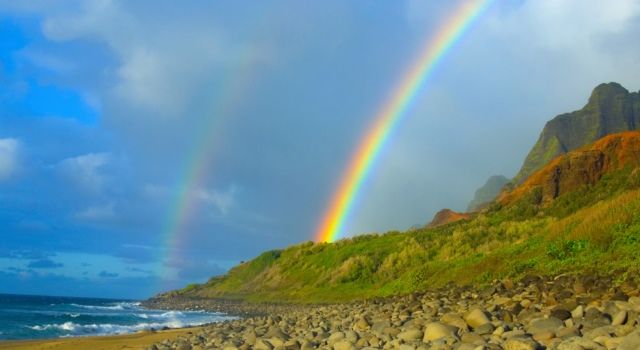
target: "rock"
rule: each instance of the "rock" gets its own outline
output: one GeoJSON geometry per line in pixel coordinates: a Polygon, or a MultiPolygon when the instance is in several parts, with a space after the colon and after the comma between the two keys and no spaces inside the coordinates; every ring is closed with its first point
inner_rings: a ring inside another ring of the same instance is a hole
{"type": "Polygon", "coordinates": [[[516,338],[511,338],[504,342],[504,350],[537,350],[543,348],[537,342],[529,338],[515,337],[516,338]]]}
{"type": "Polygon", "coordinates": [[[611,324],[614,326],[616,326],[624,324],[627,320],[627,311],[623,311],[620,311],[613,316],[611,324]]]}
{"type": "Polygon", "coordinates": [[[408,329],[403,332],[399,333],[397,337],[405,341],[410,341],[422,339],[424,334],[421,330],[415,329],[408,329]]]}
{"type": "Polygon", "coordinates": [[[354,350],[356,349],[354,345],[354,344],[347,340],[340,340],[333,345],[333,349],[336,350],[354,350]]]}
{"type": "Polygon", "coordinates": [[[545,332],[549,331],[554,332],[559,328],[564,327],[564,322],[557,318],[553,317],[547,318],[541,318],[532,320],[528,326],[527,331],[531,334],[536,334],[545,332]]]}
{"type": "Polygon", "coordinates": [[[472,310],[465,314],[464,319],[469,326],[474,329],[485,324],[490,323],[490,319],[487,316],[485,311],[477,308],[472,310]]]}
{"type": "Polygon", "coordinates": [[[542,332],[533,334],[533,336],[534,340],[539,341],[546,341],[555,338],[556,335],[555,332],[551,331],[544,331],[542,332]]]}
{"type": "Polygon", "coordinates": [[[565,327],[567,328],[562,328],[557,330],[556,333],[556,337],[561,338],[568,338],[580,335],[579,331],[574,327],[565,327]]]}
{"type": "Polygon", "coordinates": [[[330,335],[327,340],[327,344],[331,346],[332,346],[339,341],[343,340],[345,338],[345,334],[342,332],[337,332],[330,335]]]}
{"type": "Polygon", "coordinates": [[[300,350],[301,348],[300,344],[298,341],[294,340],[290,340],[286,342],[285,343],[283,347],[285,348],[283,349],[290,350],[300,350]]]}
{"type": "Polygon", "coordinates": [[[357,333],[353,331],[346,331],[345,334],[345,339],[353,343],[356,343],[359,339],[359,337],[357,333]]]}
{"type": "Polygon", "coordinates": [[[370,324],[364,317],[360,318],[356,322],[353,327],[354,330],[359,331],[364,331],[370,328],[370,324]]]}
{"type": "Polygon", "coordinates": [[[268,342],[275,348],[283,347],[286,341],[281,338],[277,337],[272,337],[268,339],[268,342]]]}
{"type": "Polygon", "coordinates": [[[579,305],[571,312],[571,314],[574,319],[578,319],[584,317],[584,310],[583,306],[579,305]]]}
{"type": "Polygon", "coordinates": [[[440,319],[441,322],[447,325],[453,326],[458,328],[459,329],[464,330],[468,330],[468,326],[466,322],[457,314],[453,313],[448,313],[443,315],[440,319]]]}
{"type": "Polygon", "coordinates": [[[176,347],[175,349],[178,350],[191,350],[192,348],[193,347],[189,344],[185,342],[180,342],[176,347]]]}
{"type": "Polygon", "coordinates": [[[484,338],[480,335],[476,333],[463,333],[461,337],[461,341],[464,343],[476,344],[480,344],[484,343],[484,338]]]}
{"type": "Polygon", "coordinates": [[[258,350],[272,350],[273,348],[273,346],[269,342],[262,339],[257,339],[254,346],[253,345],[253,349],[258,350]]]}
{"type": "Polygon", "coordinates": [[[591,340],[585,339],[578,337],[573,337],[568,339],[564,340],[560,343],[558,345],[556,349],[559,350],[607,350],[603,346],[591,340]]]}
{"type": "Polygon", "coordinates": [[[437,322],[434,322],[427,325],[424,332],[423,341],[426,342],[432,341],[443,338],[448,337],[455,337],[456,335],[457,328],[437,322]]]}
{"type": "Polygon", "coordinates": [[[490,323],[486,323],[482,325],[475,328],[475,332],[482,335],[489,334],[491,334],[495,329],[495,327],[490,323]]]}
{"type": "Polygon", "coordinates": [[[559,308],[553,309],[550,316],[554,317],[563,321],[572,317],[572,316],[571,312],[565,309],[559,308]]]}
{"type": "Polygon", "coordinates": [[[629,334],[625,336],[620,344],[617,349],[618,350],[636,350],[640,349],[640,331],[636,331],[634,332],[629,334]]]}

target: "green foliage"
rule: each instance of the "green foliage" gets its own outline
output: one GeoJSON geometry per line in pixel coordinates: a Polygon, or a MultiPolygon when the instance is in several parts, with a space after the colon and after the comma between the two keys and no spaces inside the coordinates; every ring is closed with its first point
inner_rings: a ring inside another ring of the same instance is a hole
{"type": "Polygon", "coordinates": [[[587,240],[582,239],[580,240],[568,240],[553,242],[549,244],[546,251],[548,256],[554,259],[561,260],[565,260],[576,255],[576,254],[580,253],[586,249],[589,243],[587,240]]]}
{"type": "Polygon", "coordinates": [[[558,215],[552,215],[552,211],[537,209],[530,216],[525,208],[495,207],[471,219],[432,229],[420,228],[403,233],[395,232],[379,235],[367,235],[341,240],[332,244],[308,242],[281,250],[269,251],[248,262],[236,266],[226,276],[214,278],[202,286],[189,286],[180,292],[187,296],[238,298],[255,301],[314,302],[330,302],[399,294],[443,286],[451,282],[462,284],[483,284],[497,278],[518,278],[531,273],[552,274],[591,271],[598,273],[608,273],[612,271],[637,271],[640,264],[640,199],[640,190],[629,190],[621,179],[625,173],[611,175],[602,186],[592,186],[580,199],[568,193],[567,198],[581,203],[571,210],[558,215]]]}

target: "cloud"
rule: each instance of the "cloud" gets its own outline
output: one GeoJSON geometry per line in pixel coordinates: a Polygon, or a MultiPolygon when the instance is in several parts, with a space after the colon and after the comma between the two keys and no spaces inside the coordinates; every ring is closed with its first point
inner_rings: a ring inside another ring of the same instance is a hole
{"type": "Polygon", "coordinates": [[[48,253],[40,250],[33,249],[19,250],[9,250],[0,248],[0,257],[7,258],[25,260],[36,260],[47,259],[55,254],[48,253]]]}
{"type": "Polygon", "coordinates": [[[115,252],[115,256],[122,258],[126,263],[131,264],[140,264],[152,262],[156,260],[158,254],[156,250],[152,247],[140,245],[124,244],[115,252]]]}
{"type": "Polygon", "coordinates": [[[84,221],[108,221],[118,217],[114,209],[114,203],[107,203],[109,204],[95,206],[91,206],[84,209],[75,213],[74,216],[77,219],[84,221]]]}
{"type": "Polygon", "coordinates": [[[219,213],[223,215],[228,215],[229,211],[236,203],[236,196],[239,189],[235,186],[231,186],[224,190],[209,190],[202,188],[195,189],[193,192],[193,196],[197,199],[215,208],[219,213]]]}
{"type": "MultiPolygon", "coordinates": [[[[188,201],[194,202],[202,204],[206,207],[214,209],[216,213],[223,216],[228,215],[233,208],[237,205],[237,199],[240,189],[237,185],[231,185],[223,189],[200,187],[188,188],[186,196],[188,201]]],[[[147,196],[156,200],[168,200],[173,195],[172,191],[186,191],[183,189],[173,189],[163,186],[148,184],[144,186],[143,193],[147,196]]]]}
{"type": "Polygon", "coordinates": [[[58,263],[53,261],[49,259],[42,259],[30,262],[27,266],[30,268],[44,269],[48,269],[59,268],[65,266],[61,263],[58,263]]]}
{"type": "Polygon", "coordinates": [[[105,271],[101,271],[98,275],[99,277],[104,278],[115,278],[119,276],[119,274],[117,273],[113,273],[105,271]]]}
{"type": "Polygon", "coordinates": [[[97,194],[103,190],[107,180],[106,176],[103,172],[104,168],[110,163],[112,157],[110,153],[90,153],[65,159],[59,163],[56,167],[62,175],[78,187],[89,193],[97,194]]]}
{"type": "Polygon", "coordinates": [[[11,138],[0,138],[0,182],[9,179],[16,172],[18,164],[18,157],[19,143],[17,139],[11,138]]]}
{"type": "Polygon", "coordinates": [[[81,2],[81,4],[53,14],[49,11],[43,25],[43,32],[49,39],[60,42],[66,42],[77,39],[89,39],[103,42],[115,55],[119,65],[112,71],[117,79],[111,87],[111,96],[153,114],[136,114],[140,117],[149,116],[157,117],[170,115],[179,118],[192,102],[197,90],[205,88],[209,80],[220,72],[220,66],[232,66],[240,61],[268,62],[274,50],[264,40],[246,45],[225,38],[216,20],[193,20],[194,12],[211,11],[210,7],[190,4],[181,9],[172,9],[170,18],[163,16],[161,12],[150,12],[146,6],[132,6],[129,2],[111,1],[81,2]]]}

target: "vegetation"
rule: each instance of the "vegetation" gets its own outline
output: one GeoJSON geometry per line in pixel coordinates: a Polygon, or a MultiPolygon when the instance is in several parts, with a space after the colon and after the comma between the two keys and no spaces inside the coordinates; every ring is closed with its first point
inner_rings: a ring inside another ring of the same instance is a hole
{"type": "MultiPolygon", "coordinates": [[[[584,272],[607,274],[623,271],[630,276],[640,268],[640,190],[616,191],[610,188],[612,195],[592,205],[600,193],[607,193],[607,187],[603,185],[590,197],[581,197],[583,207],[556,215],[544,215],[546,207],[531,215],[514,215],[510,208],[493,208],[469,221],[460,222],[432,229],[423,228],[402,233],[393,231],[383,235],[366,235],[342,240],[332,244],[310,242],[290,247],[283,250],[266,252],[255,259],[235,267],[225,276],[211,279],[208,283],[180,291],[187,296],[246,299],[252,301],[291,302],[329,302],[398,294],[444,286],[450,282],[461,284],[482,284],[497,278],[521,278],[528,274],[554,274],[584,272]]],[[[618,185],[619,181],[606,182],[618,185]]],[[[566,201],[576,197],[569,195],[566,201]]]]}
{"type": "Polygon", "coordinates": [[[201,285],[192,285],[171,295],[278,302],[331,302],[408,293],[414,291],[441,287],[450,283],[479,285],[501,278],[519,279],[529,274],[554,275],[568,273],[614,275],[621,280],[636,277],[640,271],[640,157],[640,132],[627,132],[608,136],[591,145],[558,158],[534,174],[521,185],[502,196],[492,205],[472,218],[436,227],[425,227],[408,231],[359,236],[329,244],[309,242],[283,249],[266,252],[254,259],[236,266],[226,276],[216,277],[201,285]]]}

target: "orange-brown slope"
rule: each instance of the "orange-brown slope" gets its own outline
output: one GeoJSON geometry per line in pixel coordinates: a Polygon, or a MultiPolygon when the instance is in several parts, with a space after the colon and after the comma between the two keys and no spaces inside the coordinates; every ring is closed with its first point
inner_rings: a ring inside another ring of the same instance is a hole
{"type": "Polygon", "coordinates": [[[427,226],[427,227],[431,228],[444,225],[458,221],[463,220],[469,219],[470,215],[466,213],[461,213],[448,209],[443,209],[436,213],[436,214],[432,220],[427,226]]]}
{"type": "Polygon", "coordinates": [[[573,191],[585,185],[592,185],[599,181],[603,175],[608,172],[620,169],[626,166],[640,166],[640,131],[631,131],[606,136],[591,144],[557,157],[540,170],[533,174],[519,186],[509,192],[504,192],[498,197],[498,202],[504,205],[516,202],[531,193],[534,189],[539,189],[535,204],[544,204],[562,195],[573,191]]]}

